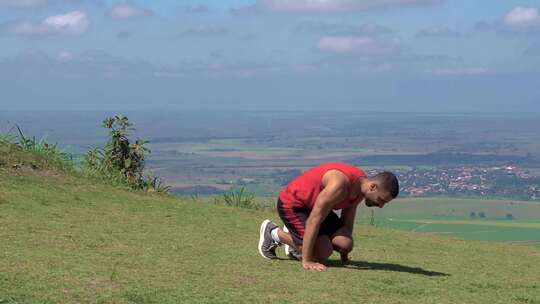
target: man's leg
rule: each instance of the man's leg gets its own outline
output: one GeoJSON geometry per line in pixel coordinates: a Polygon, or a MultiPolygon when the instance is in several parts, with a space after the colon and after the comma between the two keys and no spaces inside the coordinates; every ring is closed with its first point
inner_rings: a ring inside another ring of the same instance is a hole
{"type": "Polygon", "coordinates": [[[279,238],[279,242],[284,244],[291,248],[292,248],[299,252],[301,251],[301,245],[303,240],[303,235],[305,228],[305,223],[309,215],[309,210],[300,208],[293,208],[284,206],[282,202],[278,198],[277,206],[277,210],[280,217],[288,231],[284,231],[283,229],[277,229],[277,237],[279,238]]]}
{"type": "Polygon", "coordinates": [[[330,240],[328,236],[324,235],[320,235],[317,239],[314,250],[316,262],[323,264],[327,261],[328,258],[332,255],[333,251],[333,245],[330,240]]]}
{"type": "MultiPolygon", "coordinates": [[[[305,224],[309,215],[310,210],[306,209],[285,208],[279,199],[277,205],[278,214],[287,227],[290,232],[287,232],[280,228],[275,229],[276,234],[278,239],[274,240],[284,244],[285,244],[295,249],[297,253],[301,255],[302,249],[303,233],[305,229],[305,224]]],[[[324,262],[331,255],[333,250],[332,243],[327,235],[319,235],[315,243],[314,250],[315,258],[319,261],[324,262]]]]}
{"type": "MultiPolygon", "coordinates": [[[[333,251],[333,245],[328,236],[324,235],[320,235],[317,239],[315,245],[314,251],[316,260],[321,263],[325,262],[331,255],[333,251]]],[[[301,255],[302,251],[302,246],[295,244],[290,234],[278,228],[278,235],[281,242],[295,248],[301,255]]]]}
{"type": "Polygon", "coordinates": [[[298,250],[299,248],[297,247],[301,247],[294,243],[293,239],[290,233],[284,231],[280,228],[279,227],[277,231],[279,238],[280,242],[284,244],[288,245],[298,250]]]}
{"type": "Polygon", "coordinates": [[[342,254],[347,254],[351,252],[354,244],[351,231],[346,227],[343,226],[334,233],[331,238],[331,242],[334,249],[342,254]]]}
{"type": "MultiPolygon", "coordinates": [[[[276,259],[275,248],[279,243],[284,243],[296,249],[301,254],[302,250],[302,246],[300,245],[302,241],[301,237],[297,236],[293,236],[279,228],[278,228],[276,224],[269,220],[265,220],[261,225],[260,231],[259,246],[258,245],[259,253],[264,257],[270,259],[276,259]],[[277,232],[278,240],[274,239],[272,235],[274,231],[277,232]],[[293,239],[297,239],[296,243],[293,239]]],[[[314,257],[316,262],[324,263],[333,252],[333,245],[330,239],[327,235],[319,235],[314,245],[314,257]]]]}

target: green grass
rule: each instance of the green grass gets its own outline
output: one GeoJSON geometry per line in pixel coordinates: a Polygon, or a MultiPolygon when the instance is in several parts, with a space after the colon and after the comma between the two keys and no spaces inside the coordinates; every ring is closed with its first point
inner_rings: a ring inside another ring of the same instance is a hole
{"type": "Polygon", "coordinates": [[[256,250],[259,224],[265,218],[277,219],[275,212],[268,210],[254,210],[215,205],[165,196],[125,191],[112,187],[97,184],[85,179],[62,175],[44,177],[36,172],[0,168],[0,303],[293,303],[540,303],[540,249],[455,239],[442,236],[403,232],[358,225],[355,232],[356,247],[351,256],[355,263],[347,268],[341,267],[333,255],[330,269],[323,274],[303,271],[299,263],[287,260],[271,261],[261,259],[256,250]]]}
{"type": "Polygon", "coordinates": [[[540,226],[536,223],[516,223],[500,221],[501,222],[491,221],[463,221],[457,220],[453,221],[413,220],[383,219],[376,222],[380,226],[416,232],[423,232],[437,234],[443,234],[470,240],[502,241],[507,242],[521,244],[529,244],[535,246],[540,245],[540,226]]]}
{"type": "Polygon", "coordinates": [[[506,214],[511,213],[516,220],[537,221],[540,217],[540,202],[502,199],[472,199],[450,198],[438,197],[440,198],[410,198],[396,199],[383,209],[376,210],[377,216],[384,217],[406,219],[469,219],[471,211],[477,213],[484,212],[487,219],[497,219],[504,218],[506,214]]]}
{"type": "Polygon", "coordinates": [[[74,163],[69,155],[59,150],[56,145],[50,145],[43,140],[37,141],[34,139],[25,139],[25,144],[12,144],[8,136],[0,134],[1,139],[0,142],[0,168],[4,167],[19,168],[24,167],[39,170],[50,170],[68,172],[72,173],[75,169],[74,163]]]}
{"type": "MultiPolygon", "coordinates": [[[[496,241],[540,247],[540,203],[527,201],[474,199],[434,198],[409,198],[396,200],[383,209],[375,211],[376,226],[415,232],[422,232],[457,237],[468,240],[475,240],[496,241]],[[486,213],[486,218],[470,218],[470,212],[482,212],[486,213]],[[506,214],[511,214],[516,218],[512,220],[504,219],[506,214]]],[[[368,212],[361,212],[358,220],[362,223],[369,223],[370,219],[368,212]]]]}
{"type": "Polygon", "coordinates": [[[540,223],[534,222],[530,222],[507,220],[448,220],[416,220],[394,219],[387,219],[388,221],[407,222],[411,222],[426,226],[431,225],[453,225],[466,226],[470,225],[475,226],[482,226],[512,228],[523,228],[540,229],[540,223]]]}

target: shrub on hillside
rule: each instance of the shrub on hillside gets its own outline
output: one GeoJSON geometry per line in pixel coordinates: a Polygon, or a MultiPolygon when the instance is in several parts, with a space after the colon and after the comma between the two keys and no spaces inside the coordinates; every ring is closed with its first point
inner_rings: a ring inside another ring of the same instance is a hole
{"type": "Polygon", "coordinates": [[[147,154],[152,152],[144,146],[149,142],[138,138],[133,144],[129,138],[129,131],[135,130],[127,117],[119,115],[107,118],[103,122],[102,127],[109,129],[109,139],[104,148],[92,148],[84,155],[84,171],[91,175],[107,179],[110,182],[116,184],[126,184],[135,189],[141,189],[160,192],[169,192],[169,187],[164,185],[160,178],[144,176],[145,159],[147,154]]]}

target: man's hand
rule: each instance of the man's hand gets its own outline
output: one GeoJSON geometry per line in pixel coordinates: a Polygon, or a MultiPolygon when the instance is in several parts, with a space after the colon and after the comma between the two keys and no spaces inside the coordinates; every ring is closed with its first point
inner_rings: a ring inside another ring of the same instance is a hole
{"type": "Polygon", "coordinates": [[[303,261],[302,264],[304,269],[308,270],[312,270],[321,272],[326,270],[328,268],[324,265],[316,262],[303,261]]]}

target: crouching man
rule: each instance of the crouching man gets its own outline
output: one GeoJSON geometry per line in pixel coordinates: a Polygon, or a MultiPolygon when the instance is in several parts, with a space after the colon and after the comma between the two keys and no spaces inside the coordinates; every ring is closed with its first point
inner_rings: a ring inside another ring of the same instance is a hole
{"type": "Polygon", "coordinates": [[[312,168],[292,181],[280,192],[277,204],[277,211],[284,224],[283,230],[271,221],[266,219],[261,225],[258,248],[259,252],[264,258],[273,259],[277,258],[275,251],[278,245],[284,244],[285,252],[289,257],[301,260],[304,269],[320,271],[326,270],[325,262],[331,255],[334,249],[340,253],[342,262],[347,262],[353,246],[352,234],[357,206],[360,202],[365,201],[366,206],[382,208],[386,204],[398,196],[399,190],[398,180],[393,173],[385,172],[369,177],[360,168],[344,163],[327,163],[312,168]],[[334,211],[342,209],[340,217],[334,211]]]}

